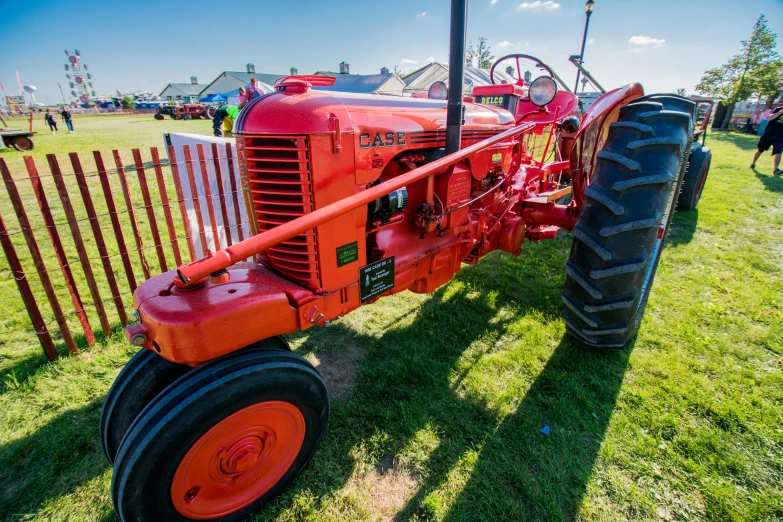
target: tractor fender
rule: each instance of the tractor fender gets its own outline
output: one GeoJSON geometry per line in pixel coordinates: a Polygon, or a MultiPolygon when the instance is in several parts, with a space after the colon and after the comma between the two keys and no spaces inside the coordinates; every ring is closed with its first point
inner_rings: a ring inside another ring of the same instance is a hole
{"type": "Polygon", "coordinates": [[[138,288],[134,295],[134,305],[138,312],[139,322],[126,327],[125,335],[134,344],[154,351],[169,361],[195,366],[272,336],[287,334],[319,323],[318,306],[323,309],[320,297],[255,263],[240,263],[227,270],[228,274],[214,277],[198,287],[181,289],[171,285],[176,271],[170,271],[153,277],[138,288]]]}

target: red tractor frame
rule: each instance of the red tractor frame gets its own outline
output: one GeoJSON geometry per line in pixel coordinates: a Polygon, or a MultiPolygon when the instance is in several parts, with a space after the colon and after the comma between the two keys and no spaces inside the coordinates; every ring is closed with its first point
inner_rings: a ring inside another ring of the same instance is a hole
{"type": "Polygon", "coordinates": [[[561,230],[574,233],[563,296],[565,325],[571,335],[589,347],[624,348],[639,330],[675,205],[694,208],[704,187],[710,156],[694,139],[695,103],[674,95],[645,95],[639,83],[608,91],[582,115],[578,99],[542,60],[526,55],[506,56],[517,64],[517,83],[478,86],[463,100],[465,0],[453,1],[449,86],[434,85],[427,100],[313,90],[311,86],[329,84],[335,79],[321,76],[291,76],[278,81],[275,90],[248,103],[234,124],[247,210],[254,228],[253,237],[145,282],[133,295],[139,321],[125,329],[129,341],[142,349],[123,369],[107,397],[101,420],[102,445],[114,468],[111,495],[122,521],[183,520],[241,520],[285,489],[307,465],[319,445],[329,419],[328,392],[315,367],[291,351],[282,335],[318,326],[386,296],[407,290],[428,294],[452,279],[459,270],[497,249],[520,256],[524,242],[554,238],[561,230]],[[530,60],[545,74],[527,84],[519,60],[530,60]]]}

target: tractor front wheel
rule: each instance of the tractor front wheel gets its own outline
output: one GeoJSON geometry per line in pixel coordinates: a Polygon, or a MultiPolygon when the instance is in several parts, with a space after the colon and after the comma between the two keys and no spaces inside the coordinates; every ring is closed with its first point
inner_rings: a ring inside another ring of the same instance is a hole
{"type": "Polygon", "coordinates": [[[283,491],[305,467],[315,452],[325,431],[329,417],[328,395],[323,380],[309,362],[289,352],[249,348],[237,351],[193,369],[153,400],[136,420],[123,441],[115,462],[111,488],[114,507],[123,522],[213,520],[231,521],[244,519],[283,491]]]}
{"type": "Polygon", "coordinates": [[[685,98],[665,95],[653,95],[641,98],[620,109],[618,122],[610,124],[605,146],[597,155],[597,163],[589,185],[585,190],[585,200],[579,220],[573,232],[574,238],[566,269],[567,275],[563,297],[565,329],[585,344],[596,347],[625,347],[635,336],[640,326],[661,254],[663,243],[674,209],[685,166],[684,156],[690,149],[695,104],[685,98]]]}
{"type": "MultiPolygon", "coordinates": [[[[173,363],[151,351],[144,349],[131,358],[116,378],[105,399],[101,414],[100,432],[103,449],[109,462],[113,463],[123,439],[130,426],[148,404],[160,393],[192,368],[186,365],[173,363]]],[[[284,338],[277,336],[254,343],[248,348],[290,351],[290,347],[284,338]]]]}
{"type": "Polygon", "coordinates": [[[164,116],[161,114],[155,114],[154,117],[155,119],[161,121],[159,120],[164,120],[164,116]]]}
{"type": "Polygon", "coordinates": [[[678,209],[688,211],[696,208],[702,194],[708,175],[711,163],[712,152],[709,148],[703,147],[698,147],[691,153],[687,168],[685,173],[681,192],[679,196],[677,205],[678,209]]]}
{"type": "Polygon", "coordinates": [[[100,433],[104,452],[109,462],[113,463],[122,440],[129,427],[146,405],[170,384],[191,369],[188,365],[173,363],[151,351],[142,349],[127,363],[115,380],[107,395],[101,412],[100,433]]]}

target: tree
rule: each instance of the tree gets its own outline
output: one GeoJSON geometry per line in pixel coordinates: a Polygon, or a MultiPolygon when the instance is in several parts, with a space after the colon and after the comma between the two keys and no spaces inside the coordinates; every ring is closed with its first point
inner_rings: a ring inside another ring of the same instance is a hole
{"type": "Polygon", "coordinates": [[[478,68],[489,69],[495,56],[491,54],[491,48],[487,43],[487,39],[483,37],[478,37],[478,46],[474,49],[473,45],[470,45],[466,51],[465,59],[467,66],[472,66],[475,58],[478,68]]]}
{"type": "Polygon", "coordinates": [[[132,97],[130,96],[126,96],[121,99],[121,105],[123,109],[133,109],[134,107],[134,101],[132,97]]]}
{"type": "Polygon", "coordinates": [[[750,40],[741,41],[742,50],[725,64],[705,72],[696,88],[698,92],[718,98],[728,109],[721,128],[727,128],[736,103],[749,98],[754,94],[762,96],[773,96],[779,81],[779,69],[783,67],[783,63],[775,49],[777,35],[768,28],[766,17],[762,14],[755,23],[750,40]]]}
{"type": "Polygon", "coordinates": [[[685,97],[687,95],[686,92],[687,92],[685,88],[680,88],[675,91],[675,94],[685,97]]]}
{"type": "Polygon", "coordinates": [[[393,71],[397,76],[402,77],[402,72],[398,65],[395,65],[393,71]]]}

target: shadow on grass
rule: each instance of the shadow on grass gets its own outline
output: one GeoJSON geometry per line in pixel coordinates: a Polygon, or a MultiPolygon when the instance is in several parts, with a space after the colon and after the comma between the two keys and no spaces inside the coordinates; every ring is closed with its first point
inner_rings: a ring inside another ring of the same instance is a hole
{"type": "Polygon", "coordinates": [[[79,408],[68,410],[53,418],[30,434],[0,447],[0,520],[15,520],[26,514],[33,514],[39,511],[47,500],[71,493],[78,486],[103,473],[109,465],[103,454],[97,432],[101,409],[102,399],[96,399],[79,408]]]}
{"type": "Polygon", "coordinates": [[[761,172],[755,167],[753,170],[756,176],[766,189],[770,191],[782,193],[783,191],[783,176],[776,176],[772,174],[765,174],[761,172]]]}
{"type": "MultiPolygon", "coordinates": [[[[720,131],[713,131],[715,132],[710,132],[707,138],[707,145],[709,148],[709,142],[713,140],[726,143],[730,143],[743,150],[752,151],[756,151],[759,136],[740,133],[736,132],[720,131]]],[[[753,155],[748,155],[748,163],[749,165],[753,155]]]]}
{"type": "Polygon", "coordinates": [[[677,246],[687,244],[693,239],[698,223],[699,210],[697,208],[690,211],[676,211],[672,218],[671,222],[664,245],[664,249],[668,246],[677,246]]]}
{"type": "MultiPolygon", "coordinates": [[[[360,343],[368,348],[356,386],[348,404],[334,408],[330,428],[313,462],[294,487],[267,508],[254,520],[270,520],[291,507],[296,494],[306,491],[318,498],[327,497],[347,484],[355,470],[354,452],[359,449],[372,457],[379,472],[396,465],[400,452],[416,444],[421,430],[437,432],[438,446],[424,456],[423,471],[410,471],[417,481],[405,504],[391,516],[397,521],[445,516],[449,520],[516,520],[573,519],[580,505],[614,407],[630,351],[591,351],[564,337],[553,352],[532,346],[536,353],[530,359],[550,357],[510,415],[501,414],[494,406],[493,390],[467,389],[461,384],[475,365],[484,358],[507,361],[514,358],[505,343],[527,336],[517,330],[519,317],[531,314],[540,322],[560,321],[563,271],[570,241],[556,240],[516,259],[499,252],[487,257],[476,266],[464,269],[456,278],[462,286],[442,288],[414,312],[413,322],[404,326],[395,325],[403,318],[392,318],[380,338],[362,335],[338,322],[326,329],[311,331],[298,352],[321,354],[342,350],[347,344],[360,343]],[[463,473],[467,483],[447,512],[442,489],[454,473],[463,473]],[[468,454],[478,454],[475,465],[466,467],[465,460],[468,454]],[[539,432],[545,424],[553,428],[548,436],[539,432]]],[[[499,375],[524,371],[509,361],[509,367],[498,371],[499,375]]],[[[317,516],[315,512],[297,513],[293,516],[317,516]]],[[[510,384],[520,386],[513,376],[510,384]]]]}

